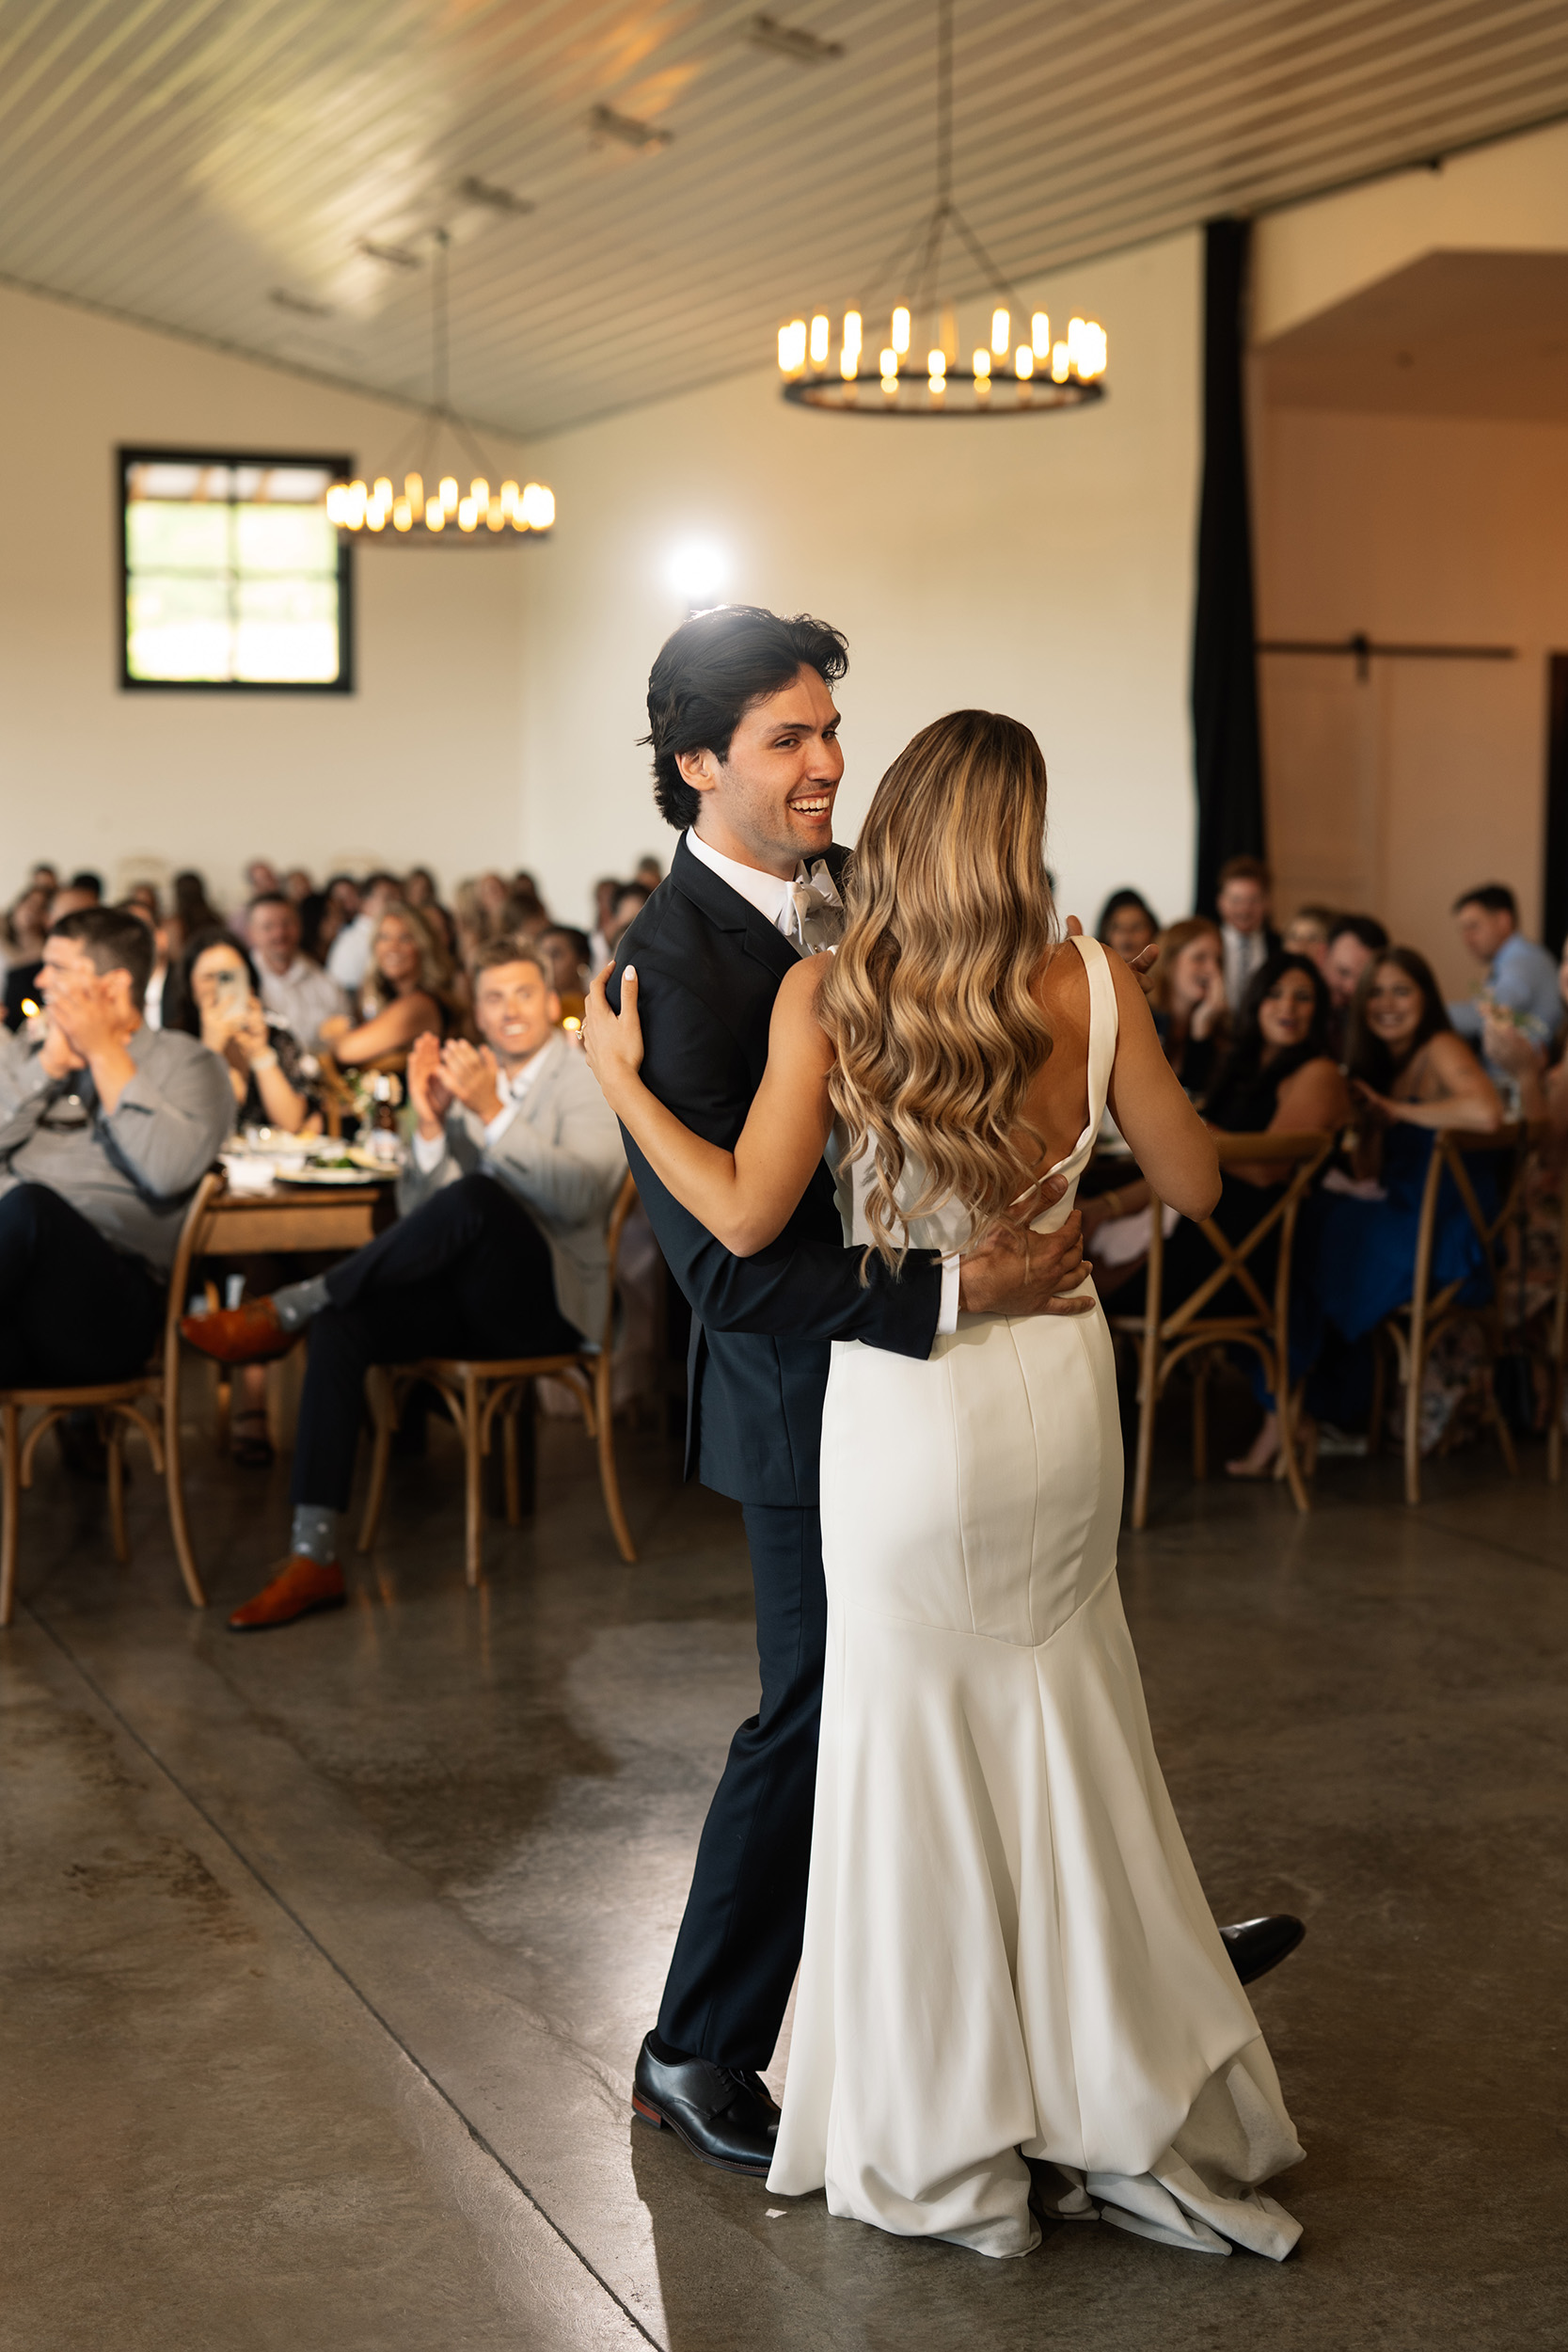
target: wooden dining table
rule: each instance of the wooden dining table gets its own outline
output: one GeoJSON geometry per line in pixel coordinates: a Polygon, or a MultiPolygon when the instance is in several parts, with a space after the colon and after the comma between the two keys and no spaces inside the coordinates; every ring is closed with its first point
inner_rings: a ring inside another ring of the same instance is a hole
{"type": "Polygon", "coordinates": [[[262,1191],[234,1191],[226,1187],[210,1202],[197,1240],[197,1257],[350,1252],[363,1246],[397,1218],[394,1187],[388,1183],[336,1187],[275,1183],[262,1191]]]}

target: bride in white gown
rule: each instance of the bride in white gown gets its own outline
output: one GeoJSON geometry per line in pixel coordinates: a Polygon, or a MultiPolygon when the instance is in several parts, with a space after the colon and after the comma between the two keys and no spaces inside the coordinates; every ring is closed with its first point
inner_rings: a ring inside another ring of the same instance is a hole
{"type": "MultiPolygon", "coordinates": [[[[792,2196],[825,2188],[832,2213],[999,2255],[1024,2255],[1039,2239],[1035,2215],[1102,2219],[1187,2249],[1287,2255],[1300,2226],[1259,2185],[1301,2158],[1269,2055],[1214,1924],[1163,1784],[1116,1577],[1123,1459],[1110,1336],[1085,1277],[1086,1313],[1014,1319],[965,1314],[922,1363],[854,1342],[835,1343],[824,1417],[821,1500],[829,1634],[805,1943],[771,2191],[792,2196]]],[[[1046,1232],[1067,1216],[1106,1105],[1164,1199],[1204,1215],[1219,1190],[1213,1146],[1164,1063],[1137,981],[1093,940],[1056,941],[1043,863],[1045,768],[1029,731],[991,713],[958,712],[917,736],[879,785],[851,869],[840,953],[808,960],[779,990],[767,1074],[733,1155],[695,1138],[640,1084],[634,979],[626,974],[620,1019],[596,1001],[590,1048],[607,1095],[668,1187],[736,1254],[751,1254],[782,1230],[826,1140],[835,1161],[847,1241],[885,1251],[965,1248],[1047,1173],[1066,1178],[1067,1193],[1032,1223],[1046,1232]]]]}

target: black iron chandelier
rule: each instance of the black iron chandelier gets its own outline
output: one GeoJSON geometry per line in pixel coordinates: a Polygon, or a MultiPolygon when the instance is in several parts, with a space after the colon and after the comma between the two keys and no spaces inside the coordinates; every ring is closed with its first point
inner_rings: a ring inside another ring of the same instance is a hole
{"type": "Polygon", "coordinates": [[[879,283],[898,289],[874,374],[868,362],[863,308],[846,310],[835,355],[831,317],[824,311],[792,319],[778,330],[778,357],[785,399],[804,406],[845,415],[926,417],[1045,413],[1102,398],[1108,349],[1105,329],[1095,321],[1075,316],[1055,335],[1048,312],[1035,310],[1022,333],[1023,306],[958,207],[952,192],[952,0],[938,0],[937,63],[936,197],[932,209],[895,253],[879,283]],[[942,253],[949,237],[957,239],[983,277],[993,300],[988,342],[974,348],[969,366],[961,365],[956,305],[942,296],[942,253]]]}

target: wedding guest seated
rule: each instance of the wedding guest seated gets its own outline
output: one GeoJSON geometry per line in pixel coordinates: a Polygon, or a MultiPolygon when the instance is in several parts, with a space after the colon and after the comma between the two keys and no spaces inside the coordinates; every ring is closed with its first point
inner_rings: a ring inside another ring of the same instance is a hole
{"type": "Polygon", "coordinates": [[[28,883],[9,907],[0,927],[0,947],[7,971],[21,966],[36,966],[41,959],[52,890],[37,881],[28,883]]]}
{"type": "Polygon", "coordinates": [[[590,932],[592,966],[596,974],[611,957],[607,933],[613,919],[615,907],[624,886],[616,877],[603,877],[595,883],[594,893],[594,918],[590,932]]]}
{"type": "MultiPolygon", "coordinates": [[[[1453,1028],[1430,966],[1415,949],[1395,946],[1378,957],[1363,976],[1353,1005],[1347,1044],[1347,1069],[1357,1099],[1355,1152],[1349,1176],[1331,1176],[1315,1205],[1311,1289],[1330,1361],[1314,1378],[1320,1409],[1328,1409],[1329,1377],[1354,1405],[1370,1392],[1370,1359],[1363,1349],[1360,1375],[1343,1359],[1411,1297],[1421,1202],[1436,1128],[1454,1127],[1481,1136],[1495,1134],[1504,1121],[1497,1089],[1475,1054],[1453,1028]]],[[[1439,1195],[1432,1266],[1433,1286],[1468,1280],[1482,1268],[1482,1247],[1451,1179],[1446,1176],[1439,1195]]],[[[1492,1169],[1476,1162],[1470,1179],[1483,1213],[1497,1197],[1492,1169]]],[[[1330,1415],[1337,1422],[1352,1417],[1338,1404],[1330,1415]]]]}
{"type": "Polygon", "coordinates": [[[585,934],[569,927],[554,926],[541,934],[534,944],[543,958],[562,1008],[562,1018],[582,1021],[586,996],[593,977],[590,942],[585,934]]]}
{"type": "Polygon", "coordinates": [[[1299,906],[1285,928],[1282,944],[1292,952],[1307,956],[1323,972],[1329,943],[1338,919],[1336,911],[1321,904],[1311,902],[1299,906]]]}
{"type": "Polygon", "coordinates": [[[654,894],[641,883],[633,882],[622,886],[616,898],[605,932],[607,957],[612,957],[621,939],[654,894]]]}
{"type": "MultiPolygon", "coordinates": [[[[15,1033],[30,1016],[26,1007],[40,1003],[46,948],[40,945],[38,957],[32,961],[10,968],[6,975],[6,1027],[15,1033]]],[[[92,908],[98,902],[87,889],[73,882],[55,890],[48,906],[46,930],[50,930],[68,914],[92,908]]]]}
{"type": "Polygon", "coordinates": [[[144,922],[151,935],[153,943],[153,964],[144,991],[143,1016],[149,1028],[157,1029],[163,1027],[163,1001],[169,970],[167,930],[162,919],[155,892],[150,885],[139,885],[121,904],[119,910],[144,922]]]}
{"type": "Polygon", "coordinates": [[[421,1035],[409,1057],[408,1083],[417,1120],[413,1163],[399,1183],[402,1221],[324,1276],[182,1327],[192,1344],[226,1362],[258,1362],[284,1352],[309,1325],[309,1349],[294,1458],[290,1552],[277,1577],[229,1620],[240,1631],[274,1626],[344,1598],[336,1522],[348,1504],[368,1366],[429,1357],[506,1358],[564,1351],[601,1332],[607,1307],[606,1218],[626,1169],[618,1125],[582,1056],[559,1033],[560,1003],[539,961],[518,943],[498,940],[482,949],[474,971],[480,1047],[421,1035]]]}
{"type": "MultiPolygon", "coordinates": [[[[1350,1097],[1327,1046],[1330,1006],[1326,985],[1309,959],[1276,948],[1251,981],[1228,1054],[1203,1107],[1206,1123],[1222,1134],[1252,1135],[1309,1130],[1338,1131],[1350,1114],[1350,1097]]],[[[1265,1213],[1269,1196],[1282,1191],[1294,1171],[1289,1163],[1259,1162],[1222,1168],[1222,1194],[1212,1219],[1228,1241],[1239,1245],[1265,1213]]],[[[1175,1227],[1164,1249],[1161,1311],[1168,1315],[1210,1277],[1219,1261],[1199,1226],[1183,1220],[1175,1227]]],[[[1262,1476],[1268,1471],[1278,1447],[1277,1422],[1269,1409],[1250,1454],[1230,1468],[1235,1476],[1262,1476]]],[[[1120,1287],[1106,1279],[1107,1310],[1117,1316],[1142,1312],[1146,1286],[1144,1269],[1138,1266],[1120,1287]]],[[[1246,1259],[1250,1272],[1266,1297],[1271,1296],[1279,1255],[1277,1227],[1246,1259]]],[[[1222,1285],[1203,1309],[1206,1315],[1253,1315],[1257,1304],[1234,1278],[1222,1285]]],[[[1147,1186],[1130,1187],[1120,1205],[1125,1214],[1148,1200],[1147,1186]]]]}
{"type": "Polygon", "coordinates": [[[1272,882],[1268,866],[1257,856],[1233,856],[1220,867],[1215,899],[1221,928],[1227,1002],[1232,1012],[1240,1012],[1252,981],[1266,961],[1280,948],[1280,939],[1270,924],[1272,882]]]}
{"type": "Polygon", "coordinates": [[[1322,967],[1333,1006],[1332,1039],[1338,1057],[1343,1059],[1351,1008],[1361,980],[1371,962],[1390,946],[1387,930],[1375,917],[1356,914],[1341,914],[1334,920],[1322,967]]]}
{"type": "Polygon", "coordinates": [[[247,937],[259,977],[261,1001],[269,1015],[286,1025],[303,1051],[313,1054],[319,1044],[323,1023],[345,1015],[343,993],[321,966],[303,952],[300,911],[285,894],[275,891],[253,899],[247,911],[247,937]]]}
{"type": "Polygon", "coordinates": [[[664,879],[664,870],[657,857],[650,854],[639,859],[632,875],[633,882],[646,888],[650,893],[658,887],[664,879]]]}
{"type": "Polygon", "coordinates": [[[1460,1036],[1474,1043],[1481,1043],[1485,1019],[1494,1012],[1512,1020],[1535,1044],[1544,1047],[1552,1042],[1563,1016],[1555,961],[1544,948],[1526,939],[1518,930],[1517,899],[1508,886],[1491,882],[1465,893],[1454,902],[1453,913],[1463,944],[1485,970],[1474,997],[1449,1006],[1449,1020],[1460,1036]]]}
{"type": "Polygon", "coordinates": [[[168,922],[169,949],[172,955],[182,954],[187,942],[200,932],[225,928],[223,915],[211,904],[204,878],[195,869],[185,869],[175,875],[172,886],[172,900],[168,922]]]}
{"type": "Polygon", "coordinates": [[[386,905],[375,929],[371,969],[360,994],[358,1021],[338,1014],[321,1024],[319,1038],[341,1066],[357,1066],[404,1053],[422,1033],[442,1037],[452,1021],[451,969],[420,915],[399,900],[386,905]]]}
{"type": "MultiPolygon", "coordinates": [[[[1549,1132],[1557,1157],[1568,1140],[1568,1056],[1562,1052],[1563,1028],[1560,1025],[1555,1051],[1537,1043],[1527,1029],[1499,1009],[1488,1011],[1483,1025],[1483,1042],[1487,1062],[1500,1070],[1517,1088],[1519,1118],[1532,1125],[1544,1124],[1549,1132]]],[[[1566,942],[1556,976],[1564,1016],[1568,1019],[1568,946],[1566,942]]]]}
{"type": "Polygon", "coordinates": [[[1159,921],[1136,889],[1125,888],[1112,892],[1101,911],[1095,930],[1100,942],[1130,961],[1137,957],[1160,936],[1159,921]]]}
{"type": "Polygon", "coordinates": [[[144,1368],[161,1332],[166,1290],[186,1203],[230,1126],[233,1102],[221,1062],[191,1037],[149,1029],[140,1007],[153,949],[146,923],[117,910],[87,907],[60,917],[46,938],[40,987],[46,1017],[0,1045],[0,1385],[91,1384],[128,1377],[144,1368]]]}
{"type": "Polygon", "coordinates": [[[1159,954],[1150,973],[1147,992],[1164,1055],[1189,1096],[1201,1101],[1211,1085],[1217,1060],[1227,1042],[1229,1027],[1219,928],[1206,917],[1191,917],[1172,925],[1161,937],[1159,954]]]}
{"type": "Polygon", "coordinates": [[[345,918],[333,938],[326,957],[326,970],[350,998],[354,997],[364,984],[371,970],[374,940],[381,916],[390,905],[403,903],[400,882],[395,876],[383,872],[371,875],[360,891],[347,876],[336,877],[328,888],[328,895],[343,911],[345,918]]]}
{"type": "Polygon", "coordinates": [[[74,892],[83,894],[88,903],[95,905],[102,904],[103,897],[103,879],[95,869],[81,869],[71,876],[70,888],[74,892]]]}
{"type": "Polygon", "coordinates": [[[261,1000],[259,975],[247,951],[224,929],[197,934],[173,969],[164,1006],[164,1028],[196,1037],[224,1062],[232,1093],[231,1127],[268,1126],[298,1134],[311,1114],[298,1041],[286,1024],[267,1014],[261,1000]]]}

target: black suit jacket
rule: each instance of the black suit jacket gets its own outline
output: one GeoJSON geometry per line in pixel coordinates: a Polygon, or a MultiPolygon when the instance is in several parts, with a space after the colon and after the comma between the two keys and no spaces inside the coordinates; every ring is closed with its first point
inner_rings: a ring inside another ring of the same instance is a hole
{"type": "MultiPolygon", "coordinates": [[[[817,1501],[821,1422],[832,1340],[851,1338],[922,1360],[930,1353],[940,1310],[940,1261],[912,1252],[896,1280],[876,1257],[863,1286],[860,1251],[846,1248],[831,1177],[820,1163],[785,1230],[773,1244],[746,1260],[732,1256],[665,1190],[628,1135],[627,1156],[660,1248],[693,1312],[686,1473],[746,1503],[813,1504],[817,1501]]],[[[766,1066],[771,1009],[781,981],[798,960],[795,949],[760,914],[689,851],[683,837],[671,870],[620,943],[609,995],[619,1006],[621,971],[629,961],[637,966],[646,1085],[694,1132],[727,1149],[736,1141],[766,1066]]],[[[827,854],[836,880],[848,853],[836,848],[827,854]]]]}

